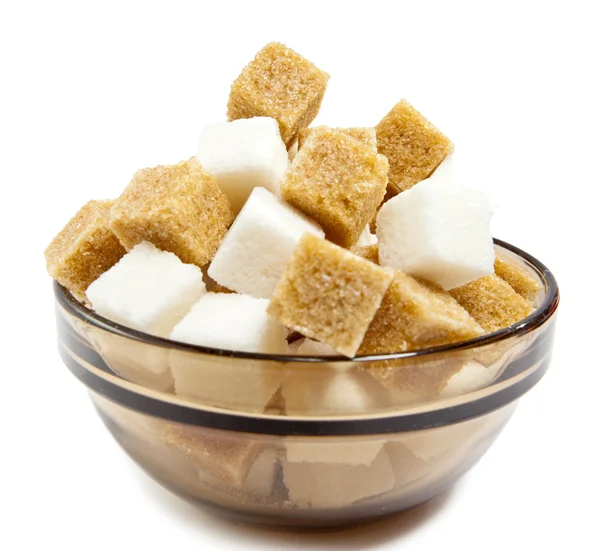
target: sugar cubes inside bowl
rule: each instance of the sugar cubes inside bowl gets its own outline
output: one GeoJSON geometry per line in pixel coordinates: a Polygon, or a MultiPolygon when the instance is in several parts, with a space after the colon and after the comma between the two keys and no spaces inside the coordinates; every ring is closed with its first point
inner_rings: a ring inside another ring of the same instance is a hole
{"type": "Polygon", "coordinates": [[[310,126],[320,108],[330,75],[284,45],[272,42],[262,49],[232,84],[225,119],[202,128],[196,156],[177,163],[138,170],[117,199],[88,201],[45,250],[48,272],[59,284],[59,324],[64,362],[90,387],[97,408],[122,446],[157,480],[184,496],[253,521],[290,526],[322,526],[368,519],[417,504],[443,490],[483,454],[514,408],[511,402],[526,390],[524,382],[547,365],[552,334],[548,324],[558,299],[550,275],[526,254],[495,246],[490,230],[491,204],[485,193],[464,186],[452,167],[453,142],[404,99],[397,102],[380,121],[366,127],[310,126]],[[494,383],[500,379],[504,386],[501,400],[494,383]]]}
{"type": "MultiPolygon", "coordinates": [[[[49,273],[99,315],[136,330],[206,348],[286,356],[294,351],[281,343],[286,330],[315,341],[346,357],[414,351],[468,340],[511,326],[529,316],[540,284],[506,256],[496,255],[490,230],[491,204],[485,193],[461,186],[452,165],[453,143],[406,100],[401,100],[373,127],[333,128],[309,125],[317,113],[330,75],[282,44],[272,43],[264,47],[233,83],[228,104],[228,121],[212,123],[202,130],[196,157],[177,164],[139,170],[117,200],[88,202],[49,246],[46,252],[49,273]]],[[[223,404],[224,389],[219,399],[198,392],[199,384],[187,362],[156,356],[138,360],[139,373],[167,373],[175,391],[189,398],[223,404]]],[[[137,362],[122,350],[118,360],[108,362],[125,374],[137,362]]],[[[265,395],[257,393],[257,403],[266,407],[274,393],[269,385],[265,395]]],[[[440,390],[452,370],[445,370],[434,386],[440,390]]],[[[210,378],[220,389],[225,383],[210,378]]]]}

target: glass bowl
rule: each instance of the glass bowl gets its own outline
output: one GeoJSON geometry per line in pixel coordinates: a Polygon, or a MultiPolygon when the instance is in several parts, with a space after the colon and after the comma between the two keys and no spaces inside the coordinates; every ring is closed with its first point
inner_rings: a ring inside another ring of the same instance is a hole
{"type": "Polygon", "coordinates": [[[353,358],[263,355],[199,347],[159,338],[122,326],[95,314],[55,282],[56,308],[60,357],[71,371],[88,389],[92,400],[108,429],[131,458],[159,483],[182,498],[221,513],[236,521],[278,529],[321,529],[366,523],[414,506],[446,490],[484,455],[514,411],[519,398],[540,380],[550,363],[559,292],[553,275],[538,260],[510,245],[496,239],[497,246],[540,279],[541,287],[532,315],[513,326],[469,341],[420,351],[353,358]]]}

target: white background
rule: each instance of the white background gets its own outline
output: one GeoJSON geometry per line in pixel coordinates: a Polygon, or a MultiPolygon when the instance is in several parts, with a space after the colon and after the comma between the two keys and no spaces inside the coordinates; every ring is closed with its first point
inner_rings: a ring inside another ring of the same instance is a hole
{"type": "Polygon", "coordinates": [[[112,2],[0,2],[0,221],[4,243],[2,259],[2,340],[0,494],[0,548],[7,550],[186,549],[433,549],[494,550],[558,547],[584,551],[600,549],[598,525],[599,458],[596,443],[599,434],[598,279],[600,116],[598,2],[384,2],[380,1],[112,2]],[[488,189],[497,203],[494,234],[531,252],[555,271],[562,293],[554,361],[547,376],[522,402],[510,424],[486,457],[448,494],[389,523],[329,536],[282,535],[231,525],[197,511],[155,485],[126,458],[96,416],[82,386],[67,371],[56,353],[51,283],[45,272],[43,249],[57,232],[87,199],[116,197],[137,168],[178,161],[194,154],[201,125],[224,117],[229,84],[266,41],[281,40],[333,75],[317,122],[335,126],[373,125],[404,96],[455,141],[457,162],[466,182],[488,189]]]}

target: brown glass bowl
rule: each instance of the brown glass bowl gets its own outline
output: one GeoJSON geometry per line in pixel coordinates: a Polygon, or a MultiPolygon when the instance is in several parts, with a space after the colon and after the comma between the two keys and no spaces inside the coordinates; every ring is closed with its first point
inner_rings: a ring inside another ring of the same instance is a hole
{"type": "Polygon", "coordinates": [[[93,313],[57,284],[55,290],[60,355],[73,374],[85,384],[103,421],[124,450],[154,479],[175,494],[242,522],[281,529],[322,528],[363,523],[415,506],[445,491],[478,461],[494,441],[513,412],[519,398],[541,379],[550,362],[559,292],[554,277],[540,262],[517,248],[497,240],[496,245],[539,278],[541,290],[532,315],[507,329],[462,343],[413,352],[353,358],[260,355],[195,346],[158,338],[122,326],[93,313]]]}

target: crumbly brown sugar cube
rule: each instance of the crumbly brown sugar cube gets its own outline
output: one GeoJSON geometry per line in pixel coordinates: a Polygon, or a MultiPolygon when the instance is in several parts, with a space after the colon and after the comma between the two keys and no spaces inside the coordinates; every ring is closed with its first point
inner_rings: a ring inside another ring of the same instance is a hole
{"type": "MultiPolygon", "coordinates": [[[[376,150],[377,148],[376,133],[375,128],[361,127],[351,127],[349,128],[334,128],[332,129],[346,134],[356,139],[362,143],[376,150]]],[[[302,147],[309,136],[318,128],[327,128],[325,127],[311,127],[302,129],[298,133],[298,150],[302,147]]]]}
{"type": "Polygon", "coordinates": [[[341,131],[322,127],[315,128],[296,156],[281,185],[282,197],[318,223],[325,231],[328,239],[344,247],[350,247],[356,243],[365,227],[373,218],[385,194],[388,164],[384,156],[378,154],[372,149],[341,131]]]}
{"type": "Polygon", "coordinates": [[[387,291],[358,351],[360,355],[380,354],[416,350],[465,340],[482,335],[484,331],[479,325],[457,302],[449,293],[430,283],[418,280],[407,274],[397,271],[387,291]]]}
{"type": "Polygon", "coordinates": [[[360,246],[355,246],[350,249],[351,252],[376,264],[379,265],[379,248],[378,244],[370,244],[372,245],[360,246]]]}
{"type": "Polygon", "coordinates": [[[286,326],[303,334],[333,347],[340,353],[350,357],[354,356],[380,304],[393,276],[393,271],[382,268],[335,245],[310,234],[305,234],[295,250],[272,296],[268,312],[286,326]]]}
{"type": "Polygon", "coordinates": [[[299,129],[309,126],[318,113],[330,76],[294,51],[279,43],[274,42],[266,45],[244,69],[232,85],[228,103],[227,115],[230,120],[260,116],[271,117],[278,121],[282,139],[288,148],[293,144],[299,129]]]}
{"type": "Polygon", "coordinates": [[[436,128],[420,113],[404,99],[393,107],[389,113],[380,121],[376,128],[377,144],[379,152],[387,157],[389,162],[389,187],[397,193],[405,190],[428,177],[453,149],[453,143],[436,128]]]}
{"type": "Polygon", "coordinates": [[[513,289],[516,292],[528,301],[533,302],[541,290],[541,285],[537,279],[525,268],[521,266],[507,254],[496,249],[496,257],[494,266],[496,275],[508,283],[513,289]]]}
{"type": "Polygon", "coordinates": [[[165,429],[163,437],[166,444],[169,448],[185,456],[194,462],[199,470],[223,483],[238,487],[242,486],[254,463],[265,447],[264,443],[234,434],[225,434],[210,429],[174,424],[168,424],[165,429]]]}
{"type": "Polygon", "coordinates": [[[450,290],[450,293],[465,310],[488,332],[493,332],[511,325],[527,317],[532,311],[532,305],[524,298],[515,292],[507,282],[495,275],[491,275],[476,280],[461,287],[450,290]]]}
{"type": "Polygon", "coordinates": [[[115,201],[102,201],[92,200],[85,204],[52,241],[45,251],[45,255],[48,273],[57,281],[71,292],[79,301],[86,301],[85,292],[89,285],[112,266],[127,252],[109,227],[108,213],[115,201]]]}
{"type": "Polygon", "coordinates": [[[137,172],[110,212],[110,227],[128,251],[142,241],[149,241],[160,249],[174,253],[182,262],[202,267],[211,260],[233,219],[233,215],[229,201],[219,188],[214,177],[205,171],[195,158],[177,164],[144,169],[137,172]]]}

